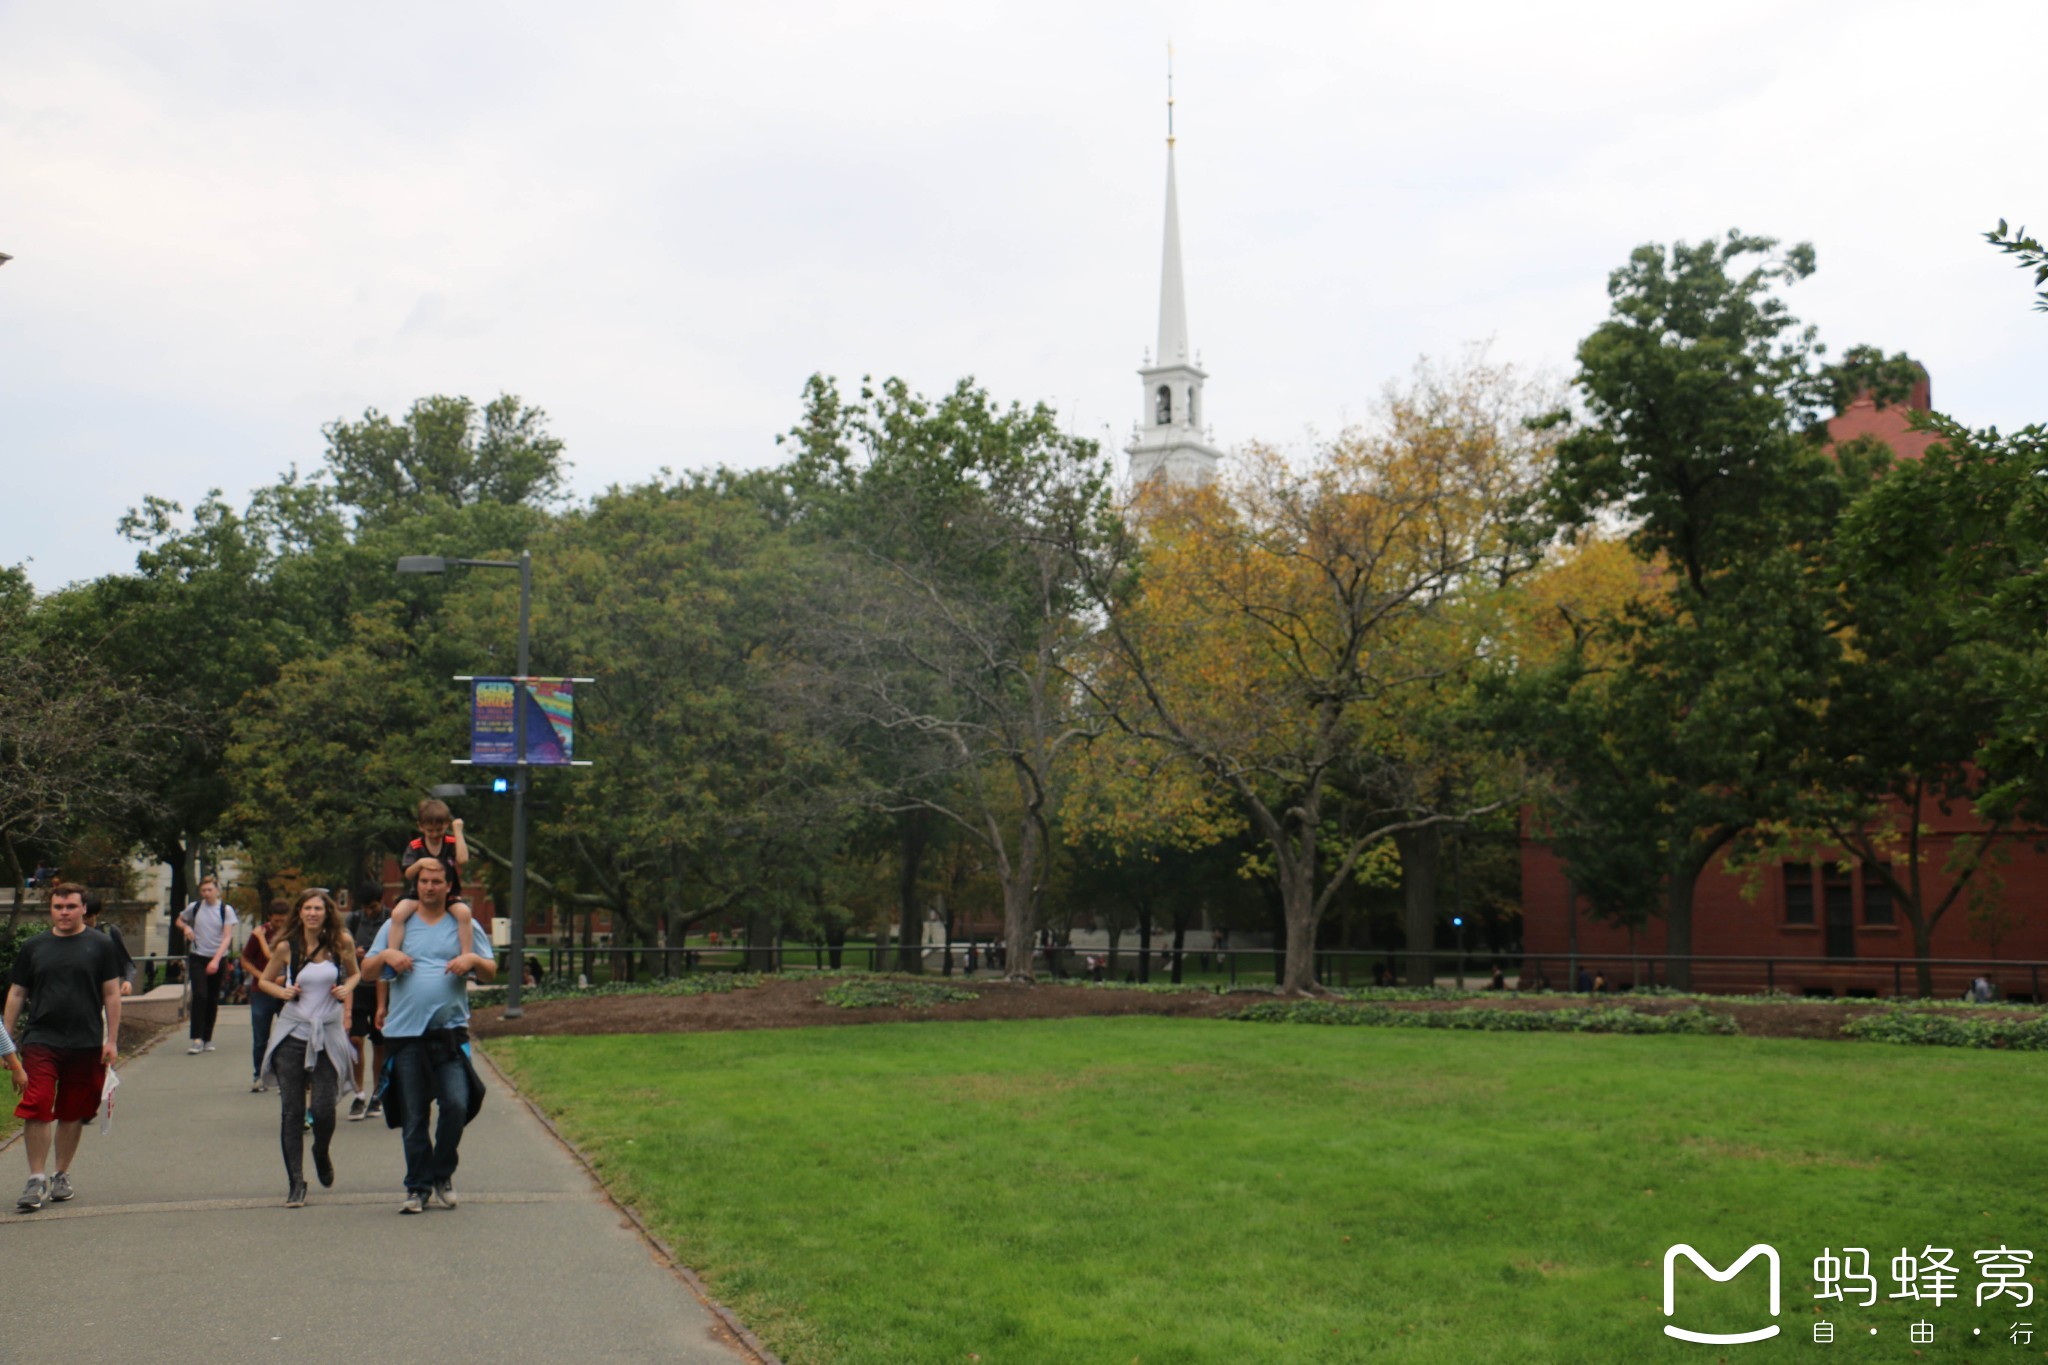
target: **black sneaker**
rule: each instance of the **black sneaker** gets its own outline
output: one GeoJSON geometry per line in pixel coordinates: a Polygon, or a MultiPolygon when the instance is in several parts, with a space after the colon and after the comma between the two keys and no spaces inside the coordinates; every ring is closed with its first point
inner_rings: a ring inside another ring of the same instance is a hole
{"type": "Polygon", "coordinates": [[[334,1182],[334,1169],[330,1151],[316,1149],[312,1155],[317,1178],[322,1188],[331,1188],[334,1182]]]}
{"type": "Polygon", "coordinates": [[[382,1098],[374,1098],[369,1101],[365,1113],[365,1117],[382,1117],[384,1112],[382,1098]]]}
{"type": "Polygon", "coordinates": [[[31,1175],[17,1201],[17,1210],[21,1212],[32,1212],[40,1210],[44,1204],[48,1183],[45,1177],[31,1175]]]}
{"type": "Polygon", "coordinates": [[[307,1198],[307,1187],[303,1180],[291,1182],[285,1207],[290,1208],[299,1208],[305,1205],[307,1198]]]}
{"type": "Polygon", "coordinates": [[[359,1096],[352,1101],[347,1117],[347,1121],[360,1121],[367,1116],[368,1103],[363,1097],[359,1096]]]}
{"type": "Polygon", "coordinates": [[[74,1191],[68,1177],[68,1173],[60,1171],[50,1177],[48,1188],[48,1197],[51,1202],[64,1202],[74,1198],[74,1191]]]}

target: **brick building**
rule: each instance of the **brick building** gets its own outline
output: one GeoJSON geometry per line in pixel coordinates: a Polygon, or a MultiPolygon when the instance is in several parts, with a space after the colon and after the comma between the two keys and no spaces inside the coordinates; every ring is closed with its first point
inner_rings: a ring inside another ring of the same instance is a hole
{"type": "MultiPolygon", "coordinates": [[[[1694,905],[1693,946],[1695,956],[1763,959],[1745,962],[1695,962],[1693,981],[1698,989],[1890,995],[1915,991],[1913,934],[1875,870],[1824,849],[1814,860],[1732,872],[1720,855],[1698,879],[1694,905]]],[[[1932,933],[1932,958],[1955,961],[1934,971],[1936,994],[1957,995],[1975,975],[1987,975],[2002,996],[2042,999],[2048,951],[2048,857],[2022,836],[2004,842],[2005,860],[1987,871],[1977,899],[1966,889],[1932,933]]],[[[1570,984],[1572,959],[1618,984],[1665,979],[1662,964],[1625,959],[1664,952],[1664,925],[1655,917],[1636,930],[1598,921],[1570,901],[1567,869],[1525,820],[1521,856],[1526,981],[1542,977],[1561,988],[1570,984]]],[[[1872,435],[1889,443],[1900,458],[1919,458],[1933,441],[1929,435],[1908,430],[1909,410],[1930,407],[1929,384],[1923,378],[1905,408],[1879,408],[1865,395],[1828,424],[1832,441],[1872,435]]],[[[1951,847],[1983,828],[1967,805],[1945,814],[1928,801],[1917,822],[1927,829],[1922,853],[1923,903],[1937,904],[1953,883],[1944,867],[1951,847]]]]}

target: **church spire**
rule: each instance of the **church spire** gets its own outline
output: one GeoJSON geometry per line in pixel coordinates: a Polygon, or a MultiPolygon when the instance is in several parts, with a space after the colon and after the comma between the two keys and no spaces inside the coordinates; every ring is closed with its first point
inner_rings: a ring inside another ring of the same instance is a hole
{"type": "Polygon", "coordinates": [[[1167,172],[1158,341],[1155,364],[1188,364],[1190,357],[1178,215],[1174,152],[1172,73],[1172,49],[1169,43],[1167,80],[1167,172]]]}
{"type": "Polygon", "coordinates": [[[1167,176],[1157,352],[1140,368],[1142,417],[1126,448],[1134,485],[1161,478],[1180,485],[1210,482],[1222,453],[1209,444],[1202,421],[1202,389],[1207,376],[1194,362],[1188,331],[1179,225],[1173,119],[1172,50],[1169,44],[1167,81],[1167,176]]]}

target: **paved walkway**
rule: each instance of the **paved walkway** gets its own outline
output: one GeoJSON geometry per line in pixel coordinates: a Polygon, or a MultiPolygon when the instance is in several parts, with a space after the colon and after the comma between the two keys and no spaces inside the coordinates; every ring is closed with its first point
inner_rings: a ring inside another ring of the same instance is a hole
{"type": "Polygon", "coordinates": [[[182,1028],[122,1067],[113,1130],[103,1137],[89,1124],[73,1173],[77,1198],[26,1216],[12,1210],[27,1168],[18,1141],[0,1154],[0,1296],[14,1306],[0,1332],[0,1358],[11,1360],[112,1359],[142,1352],[217,1362],[370,1358],[398,1362],[485,1358],[497,1363],[671,1362],[716,1365],[752,1360],[619,1213],[493,1070],[480,1066],[492,1094],[462,1143],[461,1208],[401,1217],[403,1160],[398,1134],[376,1119],[336,1125],[334,1188],[313,1186],[307,1208],[285,1210],[277,1093],[250,1094],[247,1009],[222,1009],[214,1054],[187,1055],[182,1028]],[[455,1333],[430,1341],[412,1331],[422,1311],[460,1302],[467,1316],[455,1333]]]}

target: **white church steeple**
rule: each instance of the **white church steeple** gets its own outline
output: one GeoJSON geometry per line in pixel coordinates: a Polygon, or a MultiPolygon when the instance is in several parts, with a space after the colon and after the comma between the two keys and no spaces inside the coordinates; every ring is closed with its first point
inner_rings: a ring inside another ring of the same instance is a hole
{"type": "Polygon", "coordinates": [[[1180,484],[1204,484],[1212,479],[1220,453],[1206,441],[1201,424],[1201,390],[1207,375],[1196,366],[1189,342],[1178,213],[1171,61],[1169,46],[1167,114],[1167,179],[1157,352],[1139,372],[1141,380],[1141,416],[1127,450],[1133,486],[1161,477],[1180,484]]]}

